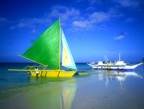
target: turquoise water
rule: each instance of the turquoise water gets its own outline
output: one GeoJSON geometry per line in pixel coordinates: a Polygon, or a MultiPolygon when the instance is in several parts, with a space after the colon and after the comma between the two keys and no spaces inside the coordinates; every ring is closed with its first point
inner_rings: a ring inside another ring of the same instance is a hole
{"type": "Polygon", "coordinates": [[[96,71],[91,69],[88,65],[84,64],[77,64],[78,69],[81,71],[85,71],[83,75],[76,74],[73,78],[69,79],[51,78],[37,78],[39,79],[29,77],[26,72],[8,72],[7,69],[10,68],[22,68],[30,64],[26,63],[21,64],[19,63],[11,63],[7,64],[1,63],[0,66],[0,108],[3,109],[130,109],[143,109],[144,107],[144,65],[142,65],[137,68],[132,72],[128,72],[106,71],[96,71]]]}

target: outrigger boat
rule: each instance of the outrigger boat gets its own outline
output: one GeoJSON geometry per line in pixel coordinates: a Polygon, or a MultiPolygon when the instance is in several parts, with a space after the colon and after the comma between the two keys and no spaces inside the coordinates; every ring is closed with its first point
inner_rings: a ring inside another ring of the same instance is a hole
{"type": "Polygon", "coordinates": [[[143,63],[139,63],[134,65],[127,65],[124,61],[120,61],[114,62],[104,63],[101,61],[100,60],[97,64],[95,63],[89,63],[87,64],[93,68],[93,69],[98,70],[133,70],[137,67],[143,63]]]}
{"type": "Polygon", "coordinates": [[[123,61],[120,60],[120,54],[119,57],[119,61],[114,62],[108,61],[108,58],[106,57],[105,56],[106,60],[105,58],[106,62],[98,61],[98,63],[92,62],[87,64],[90,66],[94,69],[97,70],[133,70],[137,67],[143,63],[133,64],[135,65],[129,65],[123,61]]]}
{"type": "Polygon", "coordinates": [[[7,69],[10,71],[15,71],[28,72],[34,77],[38,76],[39,77],[71,77],[77,72],[77,68],[74,61],[69,48],[63,31],[61,27],[60,26],[60,20],[57,20],[54,24],[49,27],[38,39],[34,42],[32,46],[21,55],[22,57],[32,61],[39,64],[40,65],[42,65],[42,68],[36,69],[38,70],[34,69],[38,66],[28,66],[23,69],[7,69]],[[69,70],[67,70],[61,69],[61,59],[62,61],[62,66],[69,70]],[[38,75],[36,74],[38,71],[38,75]]]}

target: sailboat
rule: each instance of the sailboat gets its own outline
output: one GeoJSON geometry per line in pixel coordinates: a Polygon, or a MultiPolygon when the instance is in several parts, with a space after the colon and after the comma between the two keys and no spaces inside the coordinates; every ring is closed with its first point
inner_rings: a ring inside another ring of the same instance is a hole
{"type": "Polygon", "coordinates": [[[43,66],[41,69],[35,70],[36,67],[34,66],[28,66],[23,69],[9,69],[9,71],[25,71],[31,73],[32,76],[45,77],[71,77],[77,72],[77,68],[74,61],[72,56],[67,42],[63,31],[60,25],[60,20],[58,20],[53,24],[39,37],[38,38],[29,49],[28,49],[21,55],[22,57],[32,61],[39,64],[43,66]],[[62,66],[70,70],[67,70],[61,69],[61,59],[62,61],[62,66]],[[36,72],[40,73],[37,76],[36,72]]]}

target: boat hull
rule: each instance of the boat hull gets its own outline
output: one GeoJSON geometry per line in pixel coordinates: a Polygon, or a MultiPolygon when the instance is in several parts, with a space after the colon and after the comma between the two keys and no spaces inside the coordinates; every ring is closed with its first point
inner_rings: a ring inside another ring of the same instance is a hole
{"type": "Polygon", "coordinates": [[[89,63],[89,67],[90,65],[93,69],[98,70],[120,70],[129,71],[133,70],[137,67],[143,63],[138,63],[140,64],[130,65],[124,65],[126,66],[122,65],[121,66],[119,65],[115,66],[117,65],[113,66],[115,65],[99,65],[95,64],[91,65],[89,63]]]}
{"type": "Polygon", "coordinates": [[[116,70],[120,71],[118,70],[123,71],[133,71],[135,69],[126,69],[114,68],[92,68],[95,70],[116,70]]]}
{"type": "Polygon", "coordinates": [[[76,70],[72,70],[66,71],[68,70],[38,70],[39,74],[38,73],[37,75],[35,70],[31,70],[17,69],[9,69],[9,71],[25,72],[26,72],[30,73],[32,77],[59,77],[66,78],[64,77],[68,78],[69,77],[73,77],[76,72],[78,72],[76,70]]]}
{"type": "MultiPolygon", "coordinates": [[[[40,70],[38,76],[39,77],[63,77],[61,78],[68,77],[73,77],[73,75],[78,71],[73,71],[59,70],[40,70]]],[[[32,76],[32,77],[36,77],[37,76],[35,71],[30,71],[30,72],[32,76]]]]}

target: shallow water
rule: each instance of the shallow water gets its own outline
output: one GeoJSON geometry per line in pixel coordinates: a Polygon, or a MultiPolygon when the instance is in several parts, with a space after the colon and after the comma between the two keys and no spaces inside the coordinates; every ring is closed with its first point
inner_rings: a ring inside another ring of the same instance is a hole
{"type": "Polygon", "coordinates": [[[144,78],[143,80],[144,74],[144,65],[142,65],[137,68],[132,72],[128,72],[106,71],[97,71],[93,70],[85,64],[77,64],[78,69],[85,71],[86,75],[81,76],[77,75],[70,79],[50,78],[38,78],[40,79],[33,78],[29,78],[28,73],[20,72],[22,73],[16,72],[8,72],[7,69],[10,68],[23,68],[26,64],[16,64],[10,63],[12,64],[0,64],[0,108],[3,109],[130,109],[144,109],[144,78]]]}

